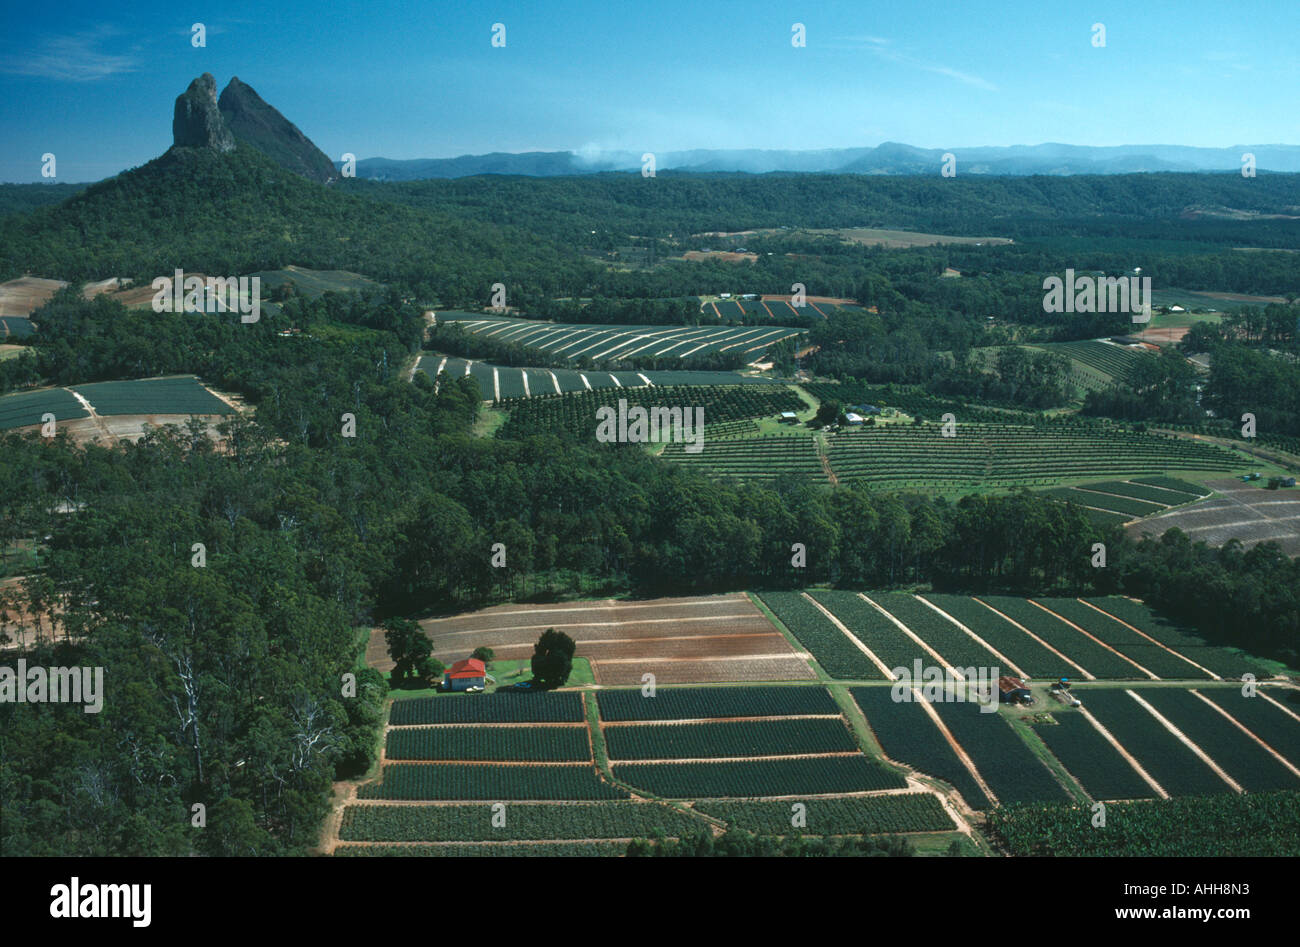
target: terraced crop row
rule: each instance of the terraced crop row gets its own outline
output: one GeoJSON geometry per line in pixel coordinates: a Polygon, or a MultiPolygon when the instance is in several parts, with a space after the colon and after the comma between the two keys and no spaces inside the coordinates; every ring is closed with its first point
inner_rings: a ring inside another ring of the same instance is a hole
{"type": "Polygon", "coordinates": [[[832,794],[903,788],[907,785],[902,777],[861,755],[751,761],[650,764],[617,764],[612,768],[616,779],[664,798],[690,799],[723,797],[751,798],[832,794]]]}
{"type": "Polygon", "coordinates": [[[591,759],[586,729],[582,727],[413,727],[389,731],[386,742],[386,757],[390,760],[519,761],[578,761],[591,759]]]}
{"type": "Polygon", "coordinates": [[[954,830],[955,825],[935,795],[928,793],[908,793],[896,795],[872,797],[815,799],[802,804],[802,826],[794,826],[795,812],[791,801],[758,801],[742,802],[706,801],[694,806],[695,810],[725,821],[730,828],[757,834],[776,835],[806,834],[822,836],[954,830]]]}
{"type": "Polygon", "coordinates": [[[876,665],[844,636],[826,616],[798,592],[766,592],[761,594],[762,601],[813,656],[830,677],[845,679],[884,679],[884,675],[876,665]]]}
{"type": "MultiPolygon", "coordinates": [[[[934,660],[915,642],[854,591],[815,589],[808,593],[824,606],[891,670],[901,667],[911,670],[915,660],[920,659],[925,664],[933,664],[934,660]]],[[[872,678],[885,676],[877,672],[872,678]]]]}
{"type": "Polygon", "coordinates": [[[858,748],[843,719],[824,718],[808,719],[799,718],[756,721],[735,721],[715,723],[611,726],[603,730],[610,759],[619,760],[762,757],[814,753],[852,752],[858,748]]]}
{"type": "Polygon", "coordinates": [[[653,697],[644,696],[640,690],[601,690],[597,696],[601,718],[607,721],[622,721],[801,715],[839,715],[839,709],[827,691],[819,686],[742,686],[738,687],[658,688],[653,697]]]}
{"type": "Polygon", "coordinates": [[[599,839],[647,837],[658,830],[673,838],[708,826],[705,821],[663,804],[620,801],[600,803],[534,803],[507,805],[494,811],[494,804],[417,806],[369,804],[348,806],[344,811],[339,837],[344,841],[402,842],[599,839]]]}
{"type": "Polygon", "coordinates": [[[1191,663],[1130,629],[1120,622],[1073,598],[1040,598],[1035,600],[1062,618],[1081,627],[1101,641],[1111,646],[1161,678],[1172,679],[1206,679],[1210,676],[1191,663]]]}
{"type": "Polygon", "coordinates": [[[1144,605],[1127,598],[1112,596],[1087,599],[1092,603],[1118,619],[1137,628],[1143,632],[1212,672],[1226,678],[1237,678],[1246,673],[1260,674],[1261,668],[1242,653],[1218,646],[1207,644],[1202,638],[1181,629],[1169,621],[1156,616],[1144,605]]]}
{"type": "MultiPolygon", "coordinates": [[[[912,596],[899,593],[879,593],[870,595],[872,599],[898,619],[944,658],[954,668],[998,668],[998,658],[951,622],[912,596]]],[[[925,664],[935,663],[930,658],[925,664]]]]}
{"type": "Polygon", "coordinates": [[[561,692],[526,694],[507,692],[503,693],[468,695],[454,695],[396,700],[393,704],[389,723],[395,726],[464,723],[512,723],[581,722],[585,719],[581,695],[573,692],[561,692]]]}
{"type": "Polygon", "coordinates": [[[683,444],[668,444],[663,453],[663,457],[704,471],[712,476],[750,481],[768,481],[784,474],[793,474],[814,482],[828,482],[813,436],[806,434],[770,434],[756,437],[734,438],[711,441],[706,438],[702,449],[697,453],[688,452],[683,444]]]}
{"type": "Polygon", "coordinates": [[[366,799],[413,800],[476,800],[499,801],[524,800],[596,800],[625,798],[625,793],[599,779],[593,766],[562,764],[507,764],[392,763],[384,765],[382,783],[362,784],[357,797],[366,799]]]}
{"type": "Polygon", "coordinates": [[[1199,498],[1202,494],[1125,481],[1103,481],[1096,483],[1085,484],[1081,486],[1086,489],[1119,495],[1152,502],[1166,506],[1182,504],[1199,498]]]}
{"type": "Polygon", "coordinates": [[[1020,629],[972,597],[946,594],[930,593],[924,596],[989,643],[1029,676],[1049,678],[1072,677],[1077,675],[1077,669],[1020,629]]]}
{"type": "Polygon", "coordinates": [[[1006,596],[980,596],[981,600],[1021,625],[1096,677],[1108,679],[1150,679],[1132,664],[1047,612],[1022,598],[1006,596]]]}
{"type": "Polygon", "coordinates": [[[1158,504],[1140,501],[1132,498],[1115,496],[1078,487],[1066,487],[1042,491],[1043,495],[1084,506],[1113,512],[1126,514],[1129,518],[1144,516],[1163,511],[1166,507],[1158,504]]]}

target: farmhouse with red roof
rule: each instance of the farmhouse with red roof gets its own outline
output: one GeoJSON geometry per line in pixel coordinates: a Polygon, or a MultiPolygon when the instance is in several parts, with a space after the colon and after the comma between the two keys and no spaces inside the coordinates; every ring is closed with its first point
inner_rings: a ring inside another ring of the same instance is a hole
{"type": "Polygon", "coordinates": [[[463,691],[472,686],[485,687],[486,668],[483,661],[473,658],[469,658],[454,663],[445,673],[443,683],[444,688],[453,691],[463,691]]]}

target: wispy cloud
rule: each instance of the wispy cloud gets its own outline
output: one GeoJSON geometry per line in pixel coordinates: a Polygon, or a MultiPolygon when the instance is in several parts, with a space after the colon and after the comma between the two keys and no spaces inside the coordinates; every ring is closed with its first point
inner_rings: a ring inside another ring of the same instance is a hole
{"type": "Polygon", "coordinates": [[[0,71],[10,74],[78,82],[101,80],[119,74],[135,71],[140,63],[134,54],[105,52],[101,46],[121,33],[113,27],[104,26],[69,35],[44,38],[31,52],[6,56],[0,63],[0,71]]]}
{"type": "Polygon", "coordinates": [[[883,59],[904,66],[948,77],[968,85],[988,91],[998,91],[997,86],[981,77],[970,74],[945,65],[921,59],[893,48],[890,39],[874,36],[843,36],[844,47],[862,50],[883,59]]]}

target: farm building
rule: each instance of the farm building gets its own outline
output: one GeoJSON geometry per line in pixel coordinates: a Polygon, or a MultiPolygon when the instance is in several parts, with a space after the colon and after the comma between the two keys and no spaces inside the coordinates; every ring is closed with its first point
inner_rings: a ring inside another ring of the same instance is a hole
{"type": "Polygon", "coordinates": [[[780,413],[780,419],[781,423],[796,423],[798,419],[796,413],[792,411],[784,411],[780,413]]]}
{"type": "Polygon", "coordinates": [[[473,658],[469,658],[455,663],[445,672],[443,684],[444,688],[454,691],[462,691],[474,686],[481,687],[485,686],[486,669],[483,661],[473,658]]]}
{"type": "Polygon", "coordinates": [[[846,422],[850,425],[860,425],[864,423],[864,417],[858,413],[852,412],[848,412],[845,416],[846,422]]]}
{"type": "Polygon", "coordinates": [[[854,412],[866,416],[880,414],[882,410],[878,407],[870,404],[860,404],[849,407],[854,412]]]}
{"type": "Polygon", "coordinates": [[[1008,676],[999,677],[1000,700],[1005,703],[1032,703],[1032,695],[1027,685],[1020,679],[1008,676]]]}

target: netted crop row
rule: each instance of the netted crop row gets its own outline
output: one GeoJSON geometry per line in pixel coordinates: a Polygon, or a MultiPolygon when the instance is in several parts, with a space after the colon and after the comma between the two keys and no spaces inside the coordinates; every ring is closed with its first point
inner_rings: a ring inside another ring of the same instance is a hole
{"type": "Polygon", "coordinates": [[[337,857],[544,857],[614,857],[623,855],[626,850],[626,842],[545,842],[490,845],[451,844],[396,845],[341,845],[332,852],[337,857]]]}
{"type": "Polygon", "coordinates": [[[1168,477],[1151,476],[1151,477],[1132,478],[1134,483],[1149,485],[1178,493],[1199,497],[1209,496],[1212,491],[1207,488],[1179,479],[1168,477]]]}
{"type": "Polygon", "coordinates": [[[1266,750],[1194,694],[1166,688],[1149,688],[1142,692],[1143,696],[1163,716],[1192,740],[1236,782],[1247,791],[1263,791],[1277,789],[1300,789],[1300,779],[1266,750]]]}
{"type": "Polygon", "coordinates": [[[1042,491],[1043,495],[1089,507],[1127,514],[1129,518],[1149,515],[1164,510],[1163,506],[1126,497],[1121,497],[1074,487],[1067,487],[1042,491]]]}
{"type": "Polygon", "coordinates": [[[610,759],[699,759],[775,756],[814,753],[855,751],[857,746],[844,721],[832,718],[756,720],[697,724],[644,724],[607,727],[603,730],[610,759]]]}
{"type": "Polygon", "coordinates": [[[629,409],[635,407],[681,409],[678,415],[694,424],[697,408],[702,408],[705,425],[776,415],[783,411],[799,411],[807,406],[787,385],[677,385],[631,388],[609,388],[519,399],[503,399],[498,405],[511,413],[497,436],[516,438],[548,433],[565,434],[584,440],[595,441],[598,423],[597,410],[602,407],[613,407],[617,413],[619,400],[625,400],[629,409]]]}
{"type": "Polygon", "coordinates": [[[991,812],[988,826],[998,840],[1014,855],[1131,857],[1135,856],[1186,857],[1236,856],[1300,856],[1300,792],[1277,792],[1242,796],[1232,795],[1108,804],[1104,831],[1093,826],[1093,813],[1088,805],[1022,805],[991,812]]]}
{"type": "Polygon", "coordinates": [[[1140,635],[1120,622],[1072,598],[1040,598],[1035,600],[1065,619],[1083,628],[1091,634],[1162,678],[1177,679],[1205,679],[1210,676],[1192,664],[1140,635]]]}
{"type": "Polygon", "coordinates": [[[999,615],[971,597],[955,595],[931,593],[924,596],[968,627],[1004,655],[1026,674],[1033,677],[1057,678],[1063,676],[1068,677],[1078,674],[1077,670],[1057,655],[999,615]]]}
{"type": "Polygon", "coordinates": [[[885,753],[890,759],[909,765],[923,773],[951,784],[972,808],[985,810],[991,803],[920,704],[916,702],[897,702],[893,700],[891,686],[852,688],[851,694],[862,710],[885,753]]]}
{"type": "Polygon", "coordinates": [[[370,804],[349,806],[344,810],[339,837],[346,841],[396,842],[401,841],[482,841],[591,839],[648,837],[657,830],[668,836],[680,836],[706,827],[705,821],[663,804],[621,801],[601,803],[514,804],[495,809],[495,804],[410,806],[370,804]]]}
{"type": "Polygon", "coordinates": [[[586,727],[493,727],[418,727],[390,730],[386,742],[386,757],[391,760],[530,761],[578,761],[591,759],[586,727]]]}
{"type": "Polygon", "coordinates": [[[88,417],[87,413],[71,393],[61,387],[42,391],[14,393],[0,397],[0,430],[42,424],[46,413],[53,414],[57,421],[88,417]]]}
{"type": "Polygon", "coordinates": [[[1177,491],[1145,484],[1122,481],[1104,481],[1080,485],[1083,489],[1119,495],[1155,503],[1166,507],[1186,503],[1199,498],[1199,494],[1177,491]]]}
{"type": "Polygon", "coordinates": [[[1001,712],[985,713],[979,705],[968,702],[940,702],[933,705],[940,718],[973,761],[976,768],[1001,804],[1034,801],[1067,801],[1071,797],[1044,762],[1034,754],[1001,712]]]}
{"type": "Polygon", "coordinates": [[[208,391],[193,377],[168,378],[107,382],[77,386],[74,390],[89,401],[99,415],[167,414],[188,415],[223,415],[233,413],[234,409],[208,391]]]}
{"type": "Polygon", "coordinates": [[[826,690],[819,686],[736,686],[738,687],[658,688],[653,697],[645,696],[640,689],[599,691],[598,700],[601,718],[608,721],[658,720],[766,716],[809,715],[839,715],[839,708],[826,690]]]}
{"type": "Polygon", "coordinates": [[[1077,693],[1084,706],[1170,795],[1197,795],[1230,791],[1229,786],[1194,753],[1163,726],[1143,707],[1121,689],[1088,689],[1077,693]]]}
{"type": "Polygon", "coordinates": [[[761,595],[762,601],[813,656],[829,676],[844,679],[882,679],[886,677],[873,662],[846,638],[840,630],[810,602],[797,592],[766,592],[761,595]]]}
{"type": "Polygon", "coordinates": [[[1109,343],[1092,340],[1058,343],[1048,343],[1040,346],[1046,350],[1067,356],[1106,374],[1118,381],[1122,381],[1138,358],[1149,357],[1148,351],[1124,348],[1109,343]]]}
{"type": "Polygon", "coordinates": [[[744,798],[830,794],[904,788],[907,784],[902,777],[862,755],[842,757],[814,757],[805,759],[655,764],[618,764],[613,767],[615,778],[661,797],[683,799],[729,797],[744,798]]]}
{"type": "Polygon", "coordinates": [[[601,780],[592,766],[561,764],[512,765],[508,764],[393,763],[384,765],[382,782],[364,784],[359,788],[358,797],[368,799],[415,800],[594,800],[623,798],[626,794],[601,780]]]}
{"type": "Polygon", "coordinates": [[[1087,600],[1122,621],[1133,626],[1214,673],[1227,678],[1238,678],[1245,673],[1257,673],[1262,669],[1241,653],[1222,647],[1208,644],[1201,638],[1152,613],[1145,605],[1126,598],[1115,596],[1087,600]]]}
{"type": "Polygon", "coordinates": [[[791,801],[705,801],[694,806],[695,810],[724,820],[731,829],[766,835],[848,835],[905,832],[950,831],[956,827],[936,796],[929,793],[908,793],[888,796],[849,798],[814,799],[802,804],[791,801]],[[792,806],[797,804],[804,807],[797,820],[792,806]],[[792,821],[803,821],[801,826],[793,826],[792,821]]]}
{"type": "Polygon", "coordinates": [[[1061,711],[1054,714],[1056,725],[1044,724],[1033,728],[1057,759],[1080,783],[1094,800],[1137,799],[1155,797],[1155,793],[1115,748],[1082,714],[1061,711]]]}
{"type": "MultiPolygon", "coordinates": [[[[922,660],[923,664],[934,664],[934,659],[892,622],[854,592],[842,590],[818,590],[811,590],[809,594],[824,606],[891,670],[901,667],[911,670],[916,659],[922,660]]],[[[884,677],[878,673],[871,677],[884,677]]]]}
{"type": "Polygon", "coordinates": [[[456,695],[398,700],[394,702],[389,723],[395,726],[461,723],[505,723],[582,722],[584,718],[581,694],[570,692],[528,694],[508,692],[504,693],[469,695],[456,695]]]}
{"type": "MultiPolygon", "coordinates": [[[[985,595],[980,599],[1021,625],[1096,677],[1106,679],[1150,679],[1130,663],[1061,620],[1022,598],[985,595]]],[[[1067,672],[1064,676],[1075,676],[1067,672]]]]}

